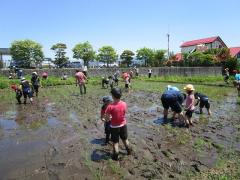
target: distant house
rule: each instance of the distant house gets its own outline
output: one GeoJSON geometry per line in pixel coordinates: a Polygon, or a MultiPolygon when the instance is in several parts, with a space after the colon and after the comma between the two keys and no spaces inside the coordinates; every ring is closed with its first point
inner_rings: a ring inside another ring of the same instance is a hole
{"type": "Polygon", "coordinates": [[[0,48],[0,61],[3,61],[4,67],[8,66],[10,63],[11,58],[10,53],[10,49],[8,48],[0,48]]]}
{"type": "Polygon", "coordinates": [[[193,52],[197,50],[202,51],[209,49],[223,48],[227,48],[226,44],[223,41],[219,36],[215,36],[217,37],[213,37],[201,39],[184,42],[180,47],[181,47],[181,52],[184,53],[189,53],[193,52]]]}
{"type": "Polygon", "coordinates": [[[232,57],[236,57],[234,58],[240,59],[240,47],[233,47],[229,48],[231,56],[232,57]]]}

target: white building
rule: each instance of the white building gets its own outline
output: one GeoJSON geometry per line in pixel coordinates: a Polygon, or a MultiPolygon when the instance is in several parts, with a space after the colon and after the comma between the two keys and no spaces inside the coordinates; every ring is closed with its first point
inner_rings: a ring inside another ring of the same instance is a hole
{"type": "Polygon", "coordinates": [[[4,67],[8,67],[10,64],[11,58],[10,53],[10,49],[8,48],[0,48],[0,61],[4,61],[3,62],[4,67]]]}

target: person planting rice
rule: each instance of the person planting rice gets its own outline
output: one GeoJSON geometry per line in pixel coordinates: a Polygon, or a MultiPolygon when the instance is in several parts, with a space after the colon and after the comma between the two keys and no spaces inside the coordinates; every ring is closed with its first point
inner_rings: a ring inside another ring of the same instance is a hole
{"type": "Polygon", "coordinates": [[[76,70],[75,78],[76,80],[76,87],[78,84],[80,88],[80,92],[81,96],[83,93],[86,94],[86,85],[85,85],[87,78],[83,73],[84,72],[79,71],[81,70],[76,70]],[[84,89],[84,93],[83,91],[84,89]]]}
{"type": "Polygon", "coordinates": [[[131,70],[129,71],[130,79],[134,78],[133,77],[133,73],[134,75],[133,70],[131,70]]]}
{"type": "Polygon", "coordinates": [[[138,77],[139,75],[139,68],[135,67],[134,70],[135,68],[135,76],[138,77]]]}
{"type": "Polygon", "coordinates": [[[113,77],[111,76],[108,77],[109,81],[109,84],[111,89],[113,89],[114,83],[113,77]]]}
{"type": "Polygon", "coordinates": [[[148,73],[148,77],[151,78],[152,72],[151,66],[149,66],[148,73]]]}
{"type": "Polygon", "coordinates": [[[224,80],[228,85],[229,75],[229,68],[225,68],[224,73],[224,80]]]}
{"type": "Polygon", "coordinates": [[[118,69],[114,74],[113,76],[113,80],[114,80],[116,86],[118,86],[119,77],[120,73],[118,69]]]}
{"type": "Polygon", "coordinates": [[[240,70],[238,70],[235,75],[234,86],[237,88],[238,96],[240,96],[240,70]]]}
{"type": "Polygon", "coordinates": [[[33,95],[33,93],[31,87],[31,83],[28,81],[23,77],[21,80],[21,88],[24,98],[24,104],[26,104],[27,98],[28,97],[30,101],[31,104],[33,101],[33,97],[32,99],[33,95]]]}
{"type": "Polygon", "coordinates": [[[43,72],[42,74],[42,78],[46,80],[48,77],[48,73],[47,72],[43,72]]]}
{"type": "Polygon", "coordinates": [[[177,87],[169,85],[167,86],[167,90],[171,90],[180,91],[177,87]]]}
{"type": "Polygon", "coordinates": [[[187,94],[185,107],[186,113],[185,112],[186,120],[185,118],[186,127],[189,128],[191,124],[193,127],[193,123],[191,118],[195,108],[194,105],[194,98],[195,100],[193,92],[195,90],[193,85],[191,84],[189,84],[185,86],[184,89],[185,90],[187,94]]]}
{"type": "Polygon", "coordinates": [[[35,91],[36,95],[37,97],[38,95],[40,83],[40,79],[37,73],[38,72],[33,72],[32,74],[31,81],[33,88],[33,94],[35,91]]]}
{"type": "Polygon", "coordinates": [[[22,94],[21,87],[18,86],[14,84],[14,85],[11,86],[11,88],[15,91],[16,95],[16,98],[19,104],[21,104],[21,100],[22,94]]]}
{"type": "Polygon", "coordinates": [[[194,105],[197,106],[199,104],[200,111],[199,109],[200,114],[202,114],[202,109],[205,107],[207,109],[208,115],[211,115],[210,106],[209,100],[208,96],[205,95],[198,92],[196,92],[195,91],[194,96],[196,100],[196,104],[194,105]],[[200,101],[200,105],[199,103],[200,101]]]}
{"type": "Polygon", "coordinates": [[[111,91],[112,96],[113,100],[113,103],[109,104],[105,112],[106,112],[105,119],[108,121],[112,121],[110,122],[111,132],[111,139],[113,143],[113,154],[112,159],[114,160],[118,160],[119,152],[119,137],[122,140],[125,147],[127,151],[127,154],[130,155],[132,151],[132,150],[129,146],[128,136],[127,127],[127,122],[125,116],[127,109],[127,104],[121,100],[122,93],[120,88],[114,87],[111,91]]]}
{"type": "Polygon", "coordinates": [[[167,120],[168,112],[169,107],[171,107],[172,112],[173,110],[173,115],[172,120],[175,120],[177,113],[180,121],[184,121],[184,118],[182,108],[182,104],[184,100],[184,97],[182,93],[176,88],[171,89],[170,86],[167,86],[167,90],[162,94],[161,99],[162,104],[164,108],[163,115],[164,113],[164,120],[167,120]]]}
{"type": "Polygon", "coordinates": [[[102,77],[102,88],[108,88],[109,83],[109,79],[105,77],[102,77]]]}
{"type": "Polygon", "coordinates": [[[126,72],[124,72],[122,76],[125,82],[125,89],[128,91],[130,87],[130,75],[126,72]]]}
{"type": "Polygon", "coordinates": [[[105,142],[105,144],[108,144],[110,139],[111,130],[110,123],[111,123],[110,121],[106,121],[104,117],[106,110],[109,104],[112,103],[113,100],[112,99],[110,96],[104,96],[102,99],[103,105],[101,109],[101,119],[104,123],[106,137],[105,142]]]}

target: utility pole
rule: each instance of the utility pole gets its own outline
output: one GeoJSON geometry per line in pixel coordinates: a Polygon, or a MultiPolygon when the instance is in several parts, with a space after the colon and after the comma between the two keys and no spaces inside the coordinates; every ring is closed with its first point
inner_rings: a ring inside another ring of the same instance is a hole
{"type": "Polygon", "coordinates": [[[170,57],[169,45],[170,35],[168,32],[167,36],[168,40],[168,51],[167,49],[168,57],[168,61],[170,57]]]}

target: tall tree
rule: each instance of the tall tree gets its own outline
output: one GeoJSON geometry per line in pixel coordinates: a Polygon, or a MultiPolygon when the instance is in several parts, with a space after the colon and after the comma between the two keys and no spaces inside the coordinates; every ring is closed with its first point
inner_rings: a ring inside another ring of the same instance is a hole
{"type": "Polygon", "coordinates": [[[217,60],[220,62],[225,62],[229,59],[231,58],[230,51],[228,48],[219,48],[221,49],[217,49],[216,56],[217,60]]]}
{"type": "Polygon", "coordinates": [[[66,54],[65,49],[66,51],[67,47],[66,44],[62,43],[56,43],[58,44],[54,44],[51,48],[51,50],[55,51],[55,58],[54,65],[55,63],[58,67],[62,67],[66,62],[67,64],[67,62],[69,58],[65,56],[66,54]]]}
{"type": "Polygon", "coordinates": [[[94,51],[92,46],[88,41],[86,42],[77,44],[72,50],[73,52],[73,58],[80,59],[82,59],[84,61],[84,65],[87,66],[88,66],[89,61],[94,59],[95,57],[95,51],[94,51]]]}
{"type": "Polygon", "coordinates": [[[121,63],[126,64],[127,64],[127,66],[128,68],[131,63],[132,63],[133,57],[135,54],[130,50],[124,50],[120,56],[120,58],[124,61],[121,63]]]}
{"type": "Polygon", "coordinates": [[[142,49],[137,50],[137,59],[142,60],[144,60],[145,64],[145,66],[151,65],[153,61],[154,57],[154,51],[152,49],[144,47],[145,48],[140,48],[142,49]]]}
{"type": "Polygon", "coordinates": [[[36,66],[40,64],[43,60],[44,54],[43,56],[42,46],[38,43],[34,41],[30,40],[22,40],[18,41],[15,41],[11,44],[10,51],[12,58],[16,63],[19,67],[26,68],[28,68],[32,66],[32,65],[36,66]]]}
{"type": "Polygon", "coordinates": [[[111,62],[112,63],[116,61],[118,56],[117,55],[116,51],[115,50],[112,46],[105,46],[101,47],[98,51],[97,59],[101,62],[107,63],[107,68],[111,62]]]}
{"type": "Polygon", "coordinates": [[[154,58],[153,65],[156,66],[163,66],[165,61],[166,61],[166,57],[165,56],[166,50],[157,50],[155,51],[154,52],[154,58]]]}

